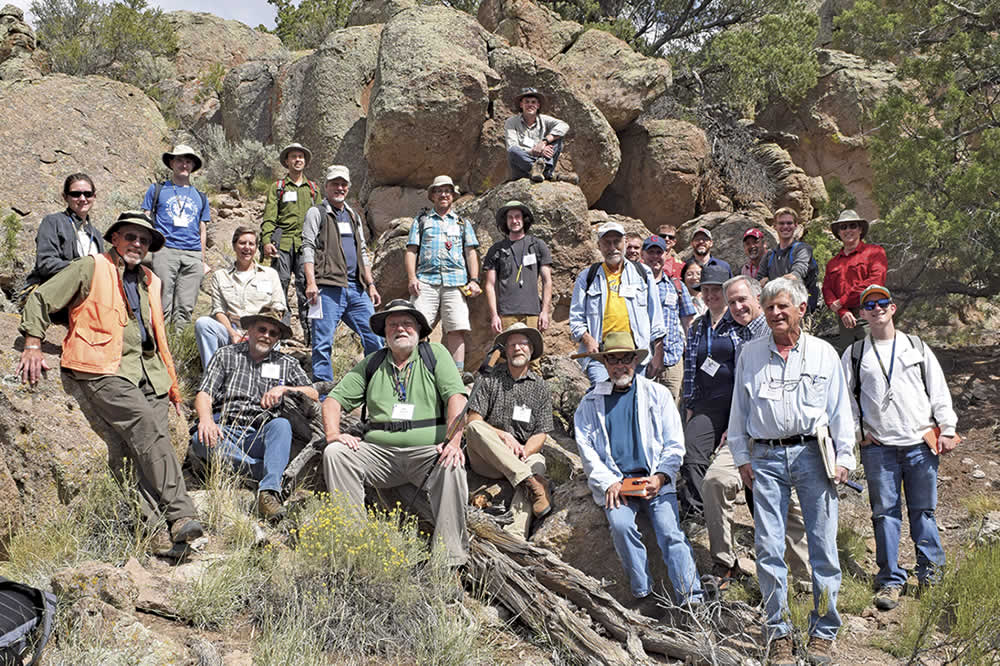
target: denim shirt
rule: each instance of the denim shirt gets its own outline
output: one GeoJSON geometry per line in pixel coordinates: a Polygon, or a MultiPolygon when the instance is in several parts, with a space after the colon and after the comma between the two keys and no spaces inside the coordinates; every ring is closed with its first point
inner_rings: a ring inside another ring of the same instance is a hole
{"type": "MultiPolygon", "coordinates": [[[[666,387],[636,374],[633,381],[637,383],[637,400],[636,409],[645,457],[651,466],[650,474],[663,473],[668,477],[660,492],[676,492],[675,482],[685,451],[682,423],[672,395],[666,387]]],[[[605,503],[605,493],[610,486],[623,479],[624,475],[612,457],[606,424],[604,396],[591,390],[582,399],[574,415],[575,438],[583,467],[595,502],[602,507],[605,503]]]]}
{"type": "MultiPolygon", "coordinates": [[[[646,269],[640,273],[631,262],[626,260],[621,279],[621,286],[635,285],[635,296],[625,298],[630,326],[636,348],[647,349],[652,353],[652,343],[663,338],[666,333],[658,290],[654,286],[650,272],[646,269]]],[[[580,273],[575,283],[570,307],[569,318],[571,338],[580,342],[578,349],[581,353],[587,351],[581,339],[584,333],[589,333],[600,343],[603,338],[602,328],[608,293],[607,281],[603,270],[598,270],[590,287],[585,287],[589,267],[580,273]]],[[[593,360],[584,358],[578,361],[584,371],[593,360]]]]}

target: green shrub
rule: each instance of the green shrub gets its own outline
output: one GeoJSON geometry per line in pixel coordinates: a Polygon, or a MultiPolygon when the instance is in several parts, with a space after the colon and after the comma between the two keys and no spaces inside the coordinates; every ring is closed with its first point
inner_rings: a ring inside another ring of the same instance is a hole
{"type": "Polygon", "coordinates": [[[263,146],[259,141],[246,139],[230,142],[225,136],[224,130],[218,125],[209,125],[201,132],[199,137],[203,153],[209,156],[202,172],[202,178],[206,185],[217,190],[234,190],[241,184],[252,184],[255,179],[269,177],[273,170],[272,163],[275,157],[272,150],[263,146]]]}
{"type": "Polygon", "coordinates": [[[0,254],[0,266],[12,268],[16,266],[17,260],[20,253],[18,249],[18,238],[22,228],[20,216],[16,213],[12,212],[2,219],[3,236],[3,241],[2,254],[0,254]]]}

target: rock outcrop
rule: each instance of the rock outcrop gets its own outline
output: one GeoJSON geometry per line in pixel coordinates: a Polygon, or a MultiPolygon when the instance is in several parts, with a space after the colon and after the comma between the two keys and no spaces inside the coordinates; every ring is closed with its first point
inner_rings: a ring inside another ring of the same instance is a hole
{"type": "Polygon", "coordinates": [[[277,101],[274,97],[275,86],[282,68],[287,63],[287,59],[278,57],[254,60],[232,68],[225,76],[220,97],[221,121],[228,140],[235,141],[250,139],[266,144],[274,143],[272,121],[277,101]]]}
{"type": "Polygon", "coordinates": [[[11,80],[22,78],[38,78],[52,70],[45,52],[37,48],[37,41],[33,30],[24,20],[23,10],[13,5],[8,4],[0,8],[0,81],[11,80]]]}
{"type": "Polygon", "coordinates": [[[776,185],[775,198],[773,202],[773,210],[783,207],[790,207],[798,213],[801,220],[810,220],[817,206],[828,199],[822,177],[810,177],[798,166],[793,161],[788,152],[776,144],[764,143],[753,148],[753,154],[767,169],[771,181],[776,185]]]}
{"type": "Polygon", "coordinates": [[[395,15],[405,10],[414,8],[418,6],[417,0],[367,0],[355,4],[347,20],[347,27],[351,27],[386,23],[395,15]]]}
{"type": "Polygon", "coordinates": [[[479,4],[478,20],[487,30],[503,37],[513,46],[521,47],[544,59],[551,59],[566,49],[584,30],[583,26],[575,22],[562,20],[555,12],[530,0],[485,0],[479,4]]]}

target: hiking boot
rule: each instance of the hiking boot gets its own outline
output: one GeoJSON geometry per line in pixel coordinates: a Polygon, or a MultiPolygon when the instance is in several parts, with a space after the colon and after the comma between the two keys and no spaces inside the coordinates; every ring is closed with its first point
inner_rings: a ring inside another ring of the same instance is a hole
{"type": "Polygon", "coordinates": [[[170,529],[170,537],[173,543],[189,543],[201,537],[204,533],[203,527],[198,520],[190,517],[183,517],[175,521],[170,529]]]}
{"type": "Polygon", "coordinates": [[[163,557],[171,554],[174,544],[171,539],[169,531],[165,528],[163,528],[154,533],[151,538],[149,544],[150,552],[154,555],[163,557]]]}
{"type": "Polygon", "coordinates": [[[877,609],[881,611],[888,611],[897,608],[902,589],[898,586],[883,586],[876,594],[874,600],[874,604],[877,609]]]}
{"type": "Polygon", "coordinates": [[[716,561],[713,565],[712,575],[716,581],[716,589],[720,592],[727,590],[734,579],[738,578],[740,572],[737,566],[728,566],[716,561]]]}
{"type": "Polygon", "coordinates": [[[535,518],[540,519],[548,515],[552,511],[551,499],[548,480],[543,476],[536,474],[529,477],[520,483],[519,487],[523,489],[528,500],[532,506],[532,513],[535,518]]]}
{"type": "Polygon", "coordinates": [[[546,165],[543,159],[536,159],[533,163],[530,173],[530,180],[533,182],[543,182],[545,179],[544,172],[546,165]]]}
{"type": "Polygon", "coordinates": [[[282,517],[285,513],[285,508],[274,491],[264,490],[258,493],[256,512],[259,518],[266,520],[270,520],[282,517]]]}
{"type": "Polygon", "coordinates": [[[565,173],[555,174],[552,180],[559,182],[564,182],[576,185],[578,185],[580,181],[579,175],[575,172],[567,172],[565,173]]]}
{"type": "Polygon", "coordinates": [[[807,647],[807,663],[815,665],[833,664],[833,640],[824,639],[816,636],[810,636],[807,647]]]}
{"type": "Polygon", "coordinates": [[[784,637],[773,639],[770,644],[767,664],[774,666],[797,666],[797,661],[793,652],[793,642],[791,636],[782,636],[784,637]]]}
{"type": "Polygon", "coordinates": [[[475,381],[475,377],[472,372],[463,371],[461,374],[463,385],[467,386],[471,386],[475,381]]]}

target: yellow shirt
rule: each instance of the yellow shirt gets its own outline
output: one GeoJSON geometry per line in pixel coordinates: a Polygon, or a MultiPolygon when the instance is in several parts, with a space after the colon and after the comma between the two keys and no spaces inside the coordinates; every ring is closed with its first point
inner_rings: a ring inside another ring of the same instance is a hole
{"type": "Polygon", "coordinates": [[[603,328],[602,337],[611,332],[623,332],[632,333],[625,299],[619,295],[619,290],[624,266],[624,262],[616,273],[611,273],[607,265],[601,264],[609,287],[603,321],[603,328]]]}

